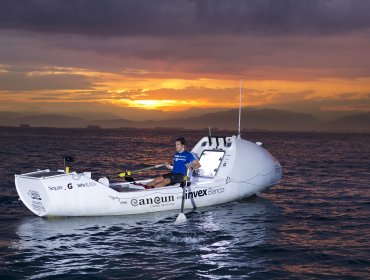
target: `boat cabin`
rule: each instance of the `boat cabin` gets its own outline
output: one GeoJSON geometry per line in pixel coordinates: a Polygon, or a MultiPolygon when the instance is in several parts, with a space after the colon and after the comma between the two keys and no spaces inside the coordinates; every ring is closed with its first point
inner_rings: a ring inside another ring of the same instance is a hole
{"type": "Polygon", "coordinates": [[[216,174],[221,164],[223,158],[225,154],[225,151],[219,150],[204,150],[201,155],[199,161],[199,162],[201,166],[197,172],[194,175],[201,177],[204,177],[213,178],[216,174]]]}

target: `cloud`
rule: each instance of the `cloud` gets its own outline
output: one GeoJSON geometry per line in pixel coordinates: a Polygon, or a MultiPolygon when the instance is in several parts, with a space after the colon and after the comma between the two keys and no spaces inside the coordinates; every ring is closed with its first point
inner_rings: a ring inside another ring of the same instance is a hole
{"type": "Polygon", "coordinates": [[[360,108],[370,87],[370,18],[368,14],[370,2],[359,0],[306,0],[206,1],[183,1],[179,0],[157,1],[107,1],[87,0],[19,1],[1,0],[0,8],[0,96],[4,104],[27,102],[55,102],[54,109],[64,102],[68,104],[94,103],[97,107],[107,104],[121,108],[125,106],[122,100],[154,103],[165,100],[162,105],[175,103],[193,107],[193,102],[199,102],[199,106],[230,107],[238,102],[238,80],[243,78],[249,91],[247,99],[250,105],[288,106],[302,110],[319,111],[323,108],[344,108],[345,97],[338,94],[344,92],[361,97],[351,101],[352,108],[360,108]]]}
{"type": "Polygon", "coordinates": [[[286,0],[282,1],[268,0],[252,0],[248,1],[240,0],[199,1],[163,0],[158,1],[140,0],[121,1],[117,0],[104,1],[94,0],[83,0],[79,1],[69,0],[39,1],[35,0],[23,1],[1,0],[0,24],[1,28],[25,30],[46,33],[63,33],[102,36],[151,36],[172,37],[201,34],[232,34],[277,35],[318,34],[322,35],[333,34],[339,34],[370,28],[370,20],[368,13],[370,6],[369,0],[337,0],[333,1],[319,0],[286,0]]]}
{"type": "Polygon", "coordinates": [[[34,72],[29,69],[14,69],[6,67],[6,72],[0,74],[0,91],[13,91],[15,92],[45,90],[65,90],[88,89],[92,89],[93,82],[90,77],[61,69],[51,69],[45,68],[36,70],[33,68],[34,72]]]}
{"type": "Polygon", "coordinates": [[[284,36],[260,37],[247,37],[230,35],[216,36],[207,35],[190,38],[180,38],[140,37],[102,39],[95,37],[53,34],[48,35],[0,31],[0,62],[11,64],[54,65],[69,67],[83,67],[105,72],[125,72],[128,76],[127,69],[139,69],[140,71],[131,71],[130,75],[142,78],[159,73],[174,77],[206,77],[211,78],[225,76],[236,79],[242,76],[257,80],[263,79],[308,80],[326,77],[340,77],[353,78],[370,76],[370,60],[368,54],[370,47],[370,32],[338,36],[318,37],[302,36],[288,37],[284,36]]]}

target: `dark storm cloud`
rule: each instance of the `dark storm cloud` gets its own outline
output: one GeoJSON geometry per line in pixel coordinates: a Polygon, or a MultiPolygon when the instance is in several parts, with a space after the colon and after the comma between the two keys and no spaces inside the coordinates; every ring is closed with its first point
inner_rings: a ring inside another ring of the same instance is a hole
{"type": "Polygon", "coordinates": [[[121,1],[117,0],[104,1],[96,0],[52,0],[48,1],[28,0],[1,0],[0,5],[0,29],[14,29],[43,32],[79,34],[86,35],[137,36],[154,35],[166,37],[200,34],[231,34],[280,35],[311,34],[315,35],[344,33],[369,28],[370,24],[370,1],[364,0],[272,0],[255,0],[251,1],[225,0],[214,1],[208,0],[190,1],[162,0],[158,1],[144,0],[121,1]]]}
{"type": "Polygon", "coordinates": [[[72,74],[45,75],[39,76],[28,76],[24,73],[9,72],[0,75],[0,91],[23,91],[46,90],[62,90],[75,89],[92,89],[92,81],[88,78],[82,75],[72,74]]]}

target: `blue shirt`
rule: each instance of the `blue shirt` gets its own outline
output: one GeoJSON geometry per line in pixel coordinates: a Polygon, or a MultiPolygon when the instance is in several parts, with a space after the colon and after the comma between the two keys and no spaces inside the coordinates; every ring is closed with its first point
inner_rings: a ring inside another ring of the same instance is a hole
{"type": "Polygon", "coordinates": [[[183,153],[177,152],[175,153],[173,158],[174,164],[173,169],[173,173],[180,173],[184,175],[186,175],[186,167],[185,165],[192,162],[197,159],[196,158],[195,155],[190,152],[186,151],[182,152],[183,153]]]}

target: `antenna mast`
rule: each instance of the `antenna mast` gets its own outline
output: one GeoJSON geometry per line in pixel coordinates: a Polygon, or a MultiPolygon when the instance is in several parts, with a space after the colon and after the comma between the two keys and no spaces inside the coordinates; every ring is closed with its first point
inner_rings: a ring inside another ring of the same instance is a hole
{"type": "Polygon", "coordinates": [[[242,99],[242,78],[240,81],[240,96],[239,111],[239,117],[238,132],[238,136],[236,137],[241,138],[241,131],[240,133],[241,127],[241,115],[242,99]]]}

